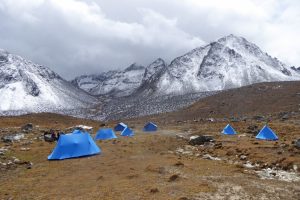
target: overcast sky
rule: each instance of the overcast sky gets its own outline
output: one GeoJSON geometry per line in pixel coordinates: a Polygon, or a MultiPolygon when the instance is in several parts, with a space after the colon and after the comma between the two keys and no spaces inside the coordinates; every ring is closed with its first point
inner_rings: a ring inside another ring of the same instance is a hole
{"type": "Polygon", "coordinates": [[[190,50],[232,33],[245,38],[261,47],[266,52],[290,65],[300,66],[300,0],[294,0],[173,0],[0,0],[0,48],[22,56],[35,62],[49,67],[65,78],[70,79],[77,75],[97,73],[112,69],[122,69],[134,62],[147,65],[160,56],[168,62],[174,58],[185,53],[190,50]]]}

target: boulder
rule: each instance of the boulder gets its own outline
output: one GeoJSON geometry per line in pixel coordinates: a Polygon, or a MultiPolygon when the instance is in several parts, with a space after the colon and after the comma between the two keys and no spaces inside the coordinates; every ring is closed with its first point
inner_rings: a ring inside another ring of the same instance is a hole
{"type": "Polygon", "coordinates": [[[191,136],[189,140],[189,144],[192,145],[202,145],[207,142],[214,142],[214,140],[212,136],[210,135],[198,135],[196,136],[191,136]]]}
{"type": "Polygon", "coordinates": [[[46,133],[48,132],[44,133],[44,141],[48,142],[52,142],[56,141],[56,137],[52,137],[54,136],[50,133],[46,133]]]}
{"type": "Polygon", "coordinates": [[[31,123],[29,123],[21,127],[21,130],[24,132],[28,132],[33,130],[33,124],[31,123]]]}
{"type": "Polygon", "coordinates": [[[1,138],[2,141],[6,143],[11,143],[17,141],[19,141],[24,138],[24,134],[20,133],[15,133],[17,134],[12,134],[6,135],[1,138]]]}

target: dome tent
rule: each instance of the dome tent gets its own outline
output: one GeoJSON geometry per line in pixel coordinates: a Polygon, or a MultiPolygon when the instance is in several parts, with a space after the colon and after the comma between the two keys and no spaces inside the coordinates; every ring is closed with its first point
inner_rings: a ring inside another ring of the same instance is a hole
{"type": "Polygon", "coordinates": [[[122,122],[118,124],[114,127],[115,132],[116,131],[122,131],[128,126],[122,122]]]}
{"type": "Polygon", "coordinates": [[[128,127],[127,127],[121,132],[121,136],[130,136],[128,137],[134,136],[134,132],[128,127]]]}
{"type": "Polygon", "coordinates": [[[278,140],[278,136],[274,133],[272,129],[270,129],[266,124],[261,130],[256,137],[256,139],[269,140],[278,140]]]}
{"type": "Polygon", "coordinates": [[[147,122],[149,123],[146,123],[143,129],[143,131],[148,132],[157,131],[157,125],[152,122],[147,122]]]}
{"type": "Polygon", "coordinates": [[[226,135],[233,135],[237,134],[233,127],[229,124],[227,124],[227,126],[223,129],[222,133],[226,135]]]}
{"type": "Polygon", "coordinates": [[[111,128],[104,128],[106,129],[101,129],[97,131],[95,138],[95,140],[106,140],[113,139],[117,138],[117,137],[114,132],[111,128]]]}
{"type": "Polygon", "coordinates": [[[96,144],[90,135],[88,133],[86,134],[61,134],[57,144],[52,153],[48,156],[48,160],[59,160],[78,157],[87,156],[98,154],[102,151],[101,150],[96,144]]]}

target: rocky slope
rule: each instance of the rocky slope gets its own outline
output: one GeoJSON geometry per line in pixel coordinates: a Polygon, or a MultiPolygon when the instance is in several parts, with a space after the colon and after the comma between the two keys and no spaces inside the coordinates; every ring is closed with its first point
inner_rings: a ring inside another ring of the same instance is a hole
{"type": "Polygon", "coordinates": [[[72,84],[79,88],[83,89],[89,93],[96,96],[99,95],[107,95],[119,97],[123,96],[127,96],[129,95],[140,86],[143,78],[143,74],[145,73],[145,67],[138,65],[134,63],[127,68],[123,71],[111,71],[107,72],[97,75],[86,75],[78,77],[71,81],[72,84]]]}
{"type": "Polygon", "coordinates": [[[20,111],[31,112],[51,111],[58,110],[73,109],[83,107],[85,107],[95,101],[96,99],[82,90],[75,87],[67,81],[63,79],[57,74],[46,67],[38,65],[19,56],[14,55],[0,49],[0,94],[1,98],[0,105],[0,112],[20,111]]]}

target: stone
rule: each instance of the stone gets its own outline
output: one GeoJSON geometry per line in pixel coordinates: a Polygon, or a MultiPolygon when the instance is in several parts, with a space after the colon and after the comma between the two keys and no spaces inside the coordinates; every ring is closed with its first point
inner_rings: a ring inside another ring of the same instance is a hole
{"type": "Polygon", "coordinates": [[[29,148],[23,147],[19,149],[22,151],[29,151],[31,149],[29,148]]]}
{"type": "Polygon", "coordinates": [[[257,121],[263,121],[266,119],[264,118],[266,117],[262,116],[256,115],[258,116],[253,116],[252,120],[253,119],[257,121]]]}
{"type": "Polygon", "coordinates": [[[160,191],[156,188],[152,188],[151,190],[150,188],[150,193],[156,193],[160,191]]]}
{"type": "Polygon", "coordinates": [[[279,117],[281,120],[282,121],[288,120],[290,117],[290,113],[286,112],[281,112],[280,114],[279,112],[279,117]]]}
{"type": "Polygon", "coordinates": [[[214,160],[222,160],[220,158],[211,156],[210,154],[207,154],[203,155],[202,159],[203,157],[203,159],[214,160]]]}
{"type": "Polygon", "coordinates": [[[108,126],[104,123],[101,123],[100,126],[101,127],[103,127],[108,126]]]}
{"type": "Polygon", "coordinates": [[[295,147],[299,149],[300,149],[300,139],[298,139],[295,143],[295,147]]]}
{"type": "Polygon", "coordinates": [[[240,158],[240,160],[246,160],[247,158],[247,156],[245,155],[241,155],[240,158]]]}
{"type": "Polygon", "coordinates": [[[29,123],[21,127],[21,130],[24,132],[28,132],[33,130],[33,124],[31,123],[29,123]]]}
{"type": "Polygon", "coordinates": [[[21,161],[17,158],[16,158],[12,161],[16,164],[19,164],[21,161]]]}
{"type": "Polygon", "coordinates": [[[172,182],[178,179],[179,177],[179,175],[177,174],[172,174],[174,175],[170,176],[168,182],[172,182]]]}
{"type": "Polygon", "coordinates": [[[215,149],[219,149],[222,148],[222,143],[220,142],[218,143],[216,143],[214,147],[215,149]]]}
{"type": "Polygon", "coordinates": [[[214,140],[212,136],[210,135],[201,135],[197,136],[191,136],[189,142],[190,145],[202,145],[207,142],[214,142],[214,140]]]}
{"type": "Polygon", "coordinates": [[[24,134],[20,133],[16,133],[18,134],[12,134],[6,135],[1,138],[2,141],[6,143],[11,143],[17,141],[19,141],[25,137],[24,134]]]}
{"type": "Polygon", "coordinates": [[[179,161],[175,163],[174,166],[184,166],[184,164],[180,161],[179,161]]]}

